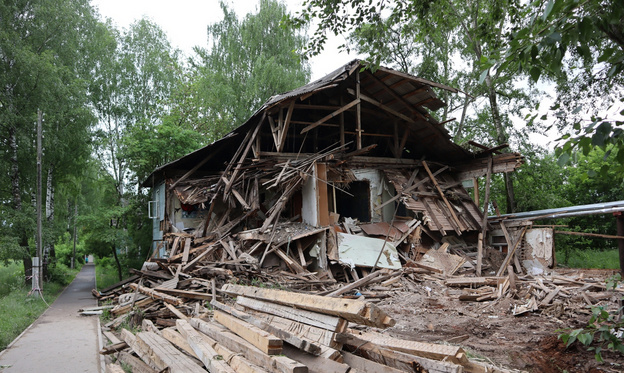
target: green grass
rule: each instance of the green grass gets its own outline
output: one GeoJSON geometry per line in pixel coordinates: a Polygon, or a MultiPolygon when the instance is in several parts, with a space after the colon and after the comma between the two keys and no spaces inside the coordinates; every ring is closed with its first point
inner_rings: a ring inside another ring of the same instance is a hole
{"type": "Polygon", "coordinates": [[[45,282],[43,288],[44,302],[39,295],[27,295],[32,288],[24,284],[23,266],[21,262],[12,262],[7,265],[0,265],[0,350],[4,350],[14,339],[43,313],[49,306],[45,303],[51,304],[58,296],[65,287],[75,276],[78,270],[70,270],[63,266],[58,266],[54,271],[60,282],[45,282]]]}
{"type": "Polygon", "coordinates": [[[119,282],[118,274],[116,269],[111,265],[107,265],[105,261],[101,260],[96,260],[96,282],[98,291],[106,288],[119,282]]]}
{"type": "Polygon", "coordinates": [[[556,250],[556,259],[558,264],[571,268],[611,269],[619,269],[619,254],[617,249],[603,251],[595,250],[586,250],[570,249],[568,255],[567,264],[565,260],[566,253],[562,250],[556,250]]]}

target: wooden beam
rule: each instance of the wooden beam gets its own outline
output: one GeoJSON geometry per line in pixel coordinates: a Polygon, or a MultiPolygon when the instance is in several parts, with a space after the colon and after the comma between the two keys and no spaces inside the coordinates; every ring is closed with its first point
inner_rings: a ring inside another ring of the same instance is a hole
{"type": "Polygon", "coordinates": [[[356,81],[356,85],[355,96],[357,101],[356,112],[356,129],[357,133],[356,142],[356,149],[361,149],[362,145],[362,139],[361,134],[362,136],[361,117],[361,109],[360,98],[361,94],[360,69],[357,69],[355,77],[356,81]]]}
{"type": "Polygon", "coordinates": [[[278,355],[282,353],[282,348],[283,344],[281,339],[245,321],[239,319],[221,311],[215,309],[213,319],[218,322],[256,347],[268,355],[278,355]]]}
{"type": "MultiPolygon", "coordinates": [[[[335,332],[342,332],[347,329],[347,321],[339,317],[281,305],[276,303],[266,302],[258,299],[254,299],[242,296],[237,296],[237,304],[247,308],[285,318],[305,324],[328,330],[335,332]]],[[[374,273],[383,273],[380,271],[374,273]]]]}
{"type": "Polygon", "coordinates": [[[571,235],[592,237],[610,239],[624,239],[624,236],[616,235],[597,234],[593,233],[578,232],[568,231],[563,231],[557,230],[553,233],[558,234],[571,235]]]}
{"type": "Polygon", "coordinates": [[[190,170],[182,176],[175,181],[169,188],[169,190],[173,190],[179,183],[185,180],[195,172],[202,166],[210,160],[217,154],[220,153],[215,151],[211,153],[201,161],[197,164],[190,170]]]}
{"type": "Polygon", "coordinates": [[[339,109],[331,113],[310,125],[302,129],[300,133],[303,134],[318,126],[322,124],[328,120],[343,112],[360,103],[360,101],[357,97],[356,99],[345,105],[339,109]]]}
{"type": "Polygon", "coordinates": [[[136,344],[132,349],[142,357],[148,355],[150,359],[156,366],[160,370],[164,369],[168,367],[170,372],[175,373],[185,373],[204,372],[206,371],[182,352],[175,348],[170,342],[154,333],[148,332],[141,332],[136,335],[136,344]]]}
{"type": "Polygon", "coordinates": [[[284,355],[293,360],[305,365],[310,373],[348,373],[351,368],[349,365],[341,363],[318,356],[311,355],[289,346],[284,347],[284,355]]]}
{"type": "Polygon", "coordinates": [[[389,316],[377,306],[372,303],[358,300],[330,298],[316,295],[297,293],[273,289],[268,289],[230,284],[225,284],[221,290],[227,293],[241,295],[257,299],[265,300],[317,312],[329,314],[342,317],[349,321],[365,325],[383,328],[395,325],[396,321],[389,316]]]}
{"type": "Polygon", "coordinates": [[[251,324],[280,338],[285,342],[301,350],[317,356],[321,354],[321,347],[317,344],[301,338],[286,330],[277,327],[245,312],[236,309],[219,302],[213,300],[210,304],[214,307],[251,324]]]}
{"type": "Polygon", "coordinates": [[[280,134],[281,136],[277,147],[277,151],[280,152],[282,151],[287,137],[287,135],[294,110],[295,100],[293,99],[290,104],[288,108],[287,114],[280,134]]]}
{"type": "MultiPolygon", "coordinates": [[[[366,102],[370,103],[391,114],[407,122],[415,124],[416,122],[415,120],[389,107],[365,95],[360,95],[360,99],[366,102]]],[[[348,93],[355,95],[356,93],[352,89],[348,89],[348,93]]]]}
{"type": "Polygon", "coordinates": [[[176,320],[176,327],[182,336],[186,337],[186,340],[195,353],[198,359],[202,362],[209,372],[214,373],[236,373],[222,358],[221,355],[214,350],[214,348],[204,341],[200,335],[200,333],[193,328],[186,320],[176,320]]]}
{"type": "Polygon", "coordinates": [[[274,373],[307,373],[307,367],[284,356],[272,356],[264,354],[257,348],[238,336],[230,332],[226,329],[196,318],[192,318],[189,322],[194,328],[207,335],[218,343],[227,348],[235,353],[239,353],[246,357],[251,363],[261,366],[274,373]]]}
{"type": "Polygon", "coordinates": [[[507,255],[503,263],[497,272],[497,276],[502,276],[502,275],[505,271],[510,263],[516,250],[519,246],[520,242],[521,242],[528,227],[526,226],[525,225],[516,240],[512,248],[509,250],[507,255]]]}

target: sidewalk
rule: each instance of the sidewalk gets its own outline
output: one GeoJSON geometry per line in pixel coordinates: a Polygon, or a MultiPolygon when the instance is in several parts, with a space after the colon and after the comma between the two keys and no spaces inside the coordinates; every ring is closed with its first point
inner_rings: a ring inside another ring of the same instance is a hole
{"type": "Polygon", "coordinates": [[[20,336],[5,350],[0,353],[0,372],[55,372],[70,373],[87,372],[94,373],[100,371],[98,348],[98,316],[79,316],[78,309],[96,306],[96,302],[90,293],[95,285],[95,266],[90,263],[83,267],[74,280],[41,316],[20,336]]]}

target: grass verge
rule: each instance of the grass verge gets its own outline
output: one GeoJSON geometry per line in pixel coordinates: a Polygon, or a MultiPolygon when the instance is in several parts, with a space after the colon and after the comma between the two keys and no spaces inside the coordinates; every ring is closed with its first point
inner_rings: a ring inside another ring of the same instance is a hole
{"type": "Polygon", "coordinates": [[[23,266],[21,262],[11,262],[6,265],[0,265],[0,351],[5,349],[16,337],[39,317],[58,296],[62,291],[73,279],[79,270],[78,269],[70,270],[62,264],[53,269],[53,278],[58,279],[53,282],[44,282],[43,291],[44,302],[39,295],[27,295],[32,288],[24,283],[23,266]]]}

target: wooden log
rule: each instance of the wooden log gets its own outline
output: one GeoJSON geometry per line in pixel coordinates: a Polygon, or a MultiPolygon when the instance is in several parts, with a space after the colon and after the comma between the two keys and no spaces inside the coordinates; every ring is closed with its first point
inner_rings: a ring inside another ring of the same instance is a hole
{"type": "Polygon", "coordinates": [[[217,310],[214,313],[214,320],[218,322],[256,347],[268,355],[277,355],[282,353],[282,349],[283,343],[281,339],[245,321],[239,319],[221,311],[217,310]]]}
{"type": "Polygon", "coordinates": [[[213,373],[233,373],[235,372],[226,362],[222,360],[222,356],[217,353],[214,348],[204,341],[200,335],[200,333],[193,328],[186,320],[177,320],[176,327],[180,333],[185,337],[187,342],[195,353],[198,359],[203,363],[207,370],[213,373]]]}
{"type": "Polygon", "coordinates": [[[307,373],[308,370],[306,366],[284,356],[273,356],[267,355],[243,339],[224,328],[208,322],[196,318],[192,318],[188,321],[194,328],[207,335],[218,343],[235,353],[243,354],[248,360],[254,364],[261,366],[274,373],[307,373]]]}
{"type": "Polygon", "coordinates": [[[161,292],[138,285],[133,283],[129,285],[132,289],[137,290],[142,293],[154,299],[162,300],[167,303],[175,305],[179,305],[182,303],[181,299],[165,294],[161,292]]]}
{"type": "Polygon", "coordinates": [[[212,301],[211,305],[240,319],[245,321],[280,338],[285,342],[301,350],[317,356],[321,354],[321,348],[318,344],[312,343],[309,341],[301,338],[285,330],[278,328],[273,325],[242,311],[238,310],[216,301],[212,301]]]}
{"type": "Polygon", "coordinates": [[[222,286],[222,291],[227,293],[246,296],[251,298],[270,301],[311,311],[339,316],[349,321],[360,324],[382,328],[390,327],[396,324],[396,321],[389,316],[377,306],[368,302],[357,300],[331,298],[322,296],[307,294],[296,293],[273,289],[267,289],[229,284],[222,286]]]}
{"type": "Polygon", "coordinates": [[[335,316],[304,310],[282,305],[249,298],[240,295],[237,299],[237,304],[247,308],[285,318],[309,325],[335,332],[342,332],[346,330],[348,323],[346,320],[335,316]]]}
{"type": "Polygon", "coordinates": [[[122,362],[129,367],[130,367],[133,373],[157,373],[157,371],[152,368],[141,360],[122,350],[117,356],[118,361],[122,362]]]}
{"type": "Polygon", "coordinates": [[[364,286],[372,282],[376,278],[382,274],[382,271],[377,271],[371,273],[352,283],[342,287],[326,295],[326,296],[330,297],[334,297],[362,286],[364,286]]]}
{"type": "Polygon", "coordinates": [[[318,356],[308,354],[290,346],[284,346],[284,355],[293,360],[305,365],[310,373],[346,373],[352,369],[349,365],[341,363],[318,356]]]}

